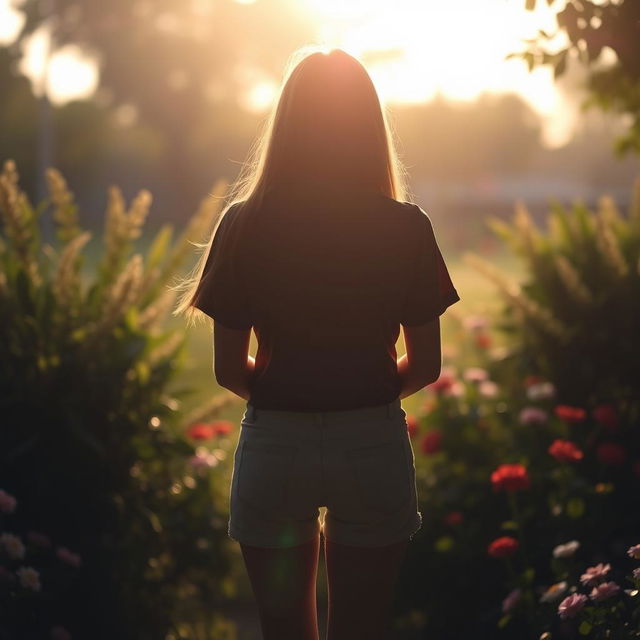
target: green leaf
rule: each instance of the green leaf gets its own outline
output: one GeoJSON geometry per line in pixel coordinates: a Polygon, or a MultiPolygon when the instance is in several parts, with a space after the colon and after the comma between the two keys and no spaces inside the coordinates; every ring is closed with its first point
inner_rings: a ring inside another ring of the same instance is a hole
{"type": "Polygon", "coordinates": [[[498,622],[498,628],[503,628],[508,624],[511,619],[511,615],[509,614],[505,614],[498,622]]]}
{"type": "Polygon", "coordinates": [[[173,232],[173,229],[171,225],[164,225],[156,235],[146,255],[146,263],[147,269],[151,269],[158,265],[165,257],[167,255],[173,232]]]}
{"type": "Polygon", "coordinates": [[[447,552],[453,548],[454,544],[453,539],[449,536],[442,536],[436,541],[435,546],[436,551],[441,552],[447,552]]]}
{"type": "Polygon", "coordinates": [[[519,528],[517,522],[513,521],[506,521],[501,524],[501,528],[505,530],[516,530],[519,528]]]}
{"type": "Polygon", "coordinates": [[[567,513],[570,517],[574,518],[578,518],[584,515],[585,509],[585,503],[583,499],[579,498],[573,498],[568,501],[567,506],[567,513]]]}
{"type": "Polygon", "coordinates": [[[579,633],[584,636],[588,635],[591,631],[592,630],[592,626],[588,621],[584,621],[580,624],[579,629],[579,633]]]}

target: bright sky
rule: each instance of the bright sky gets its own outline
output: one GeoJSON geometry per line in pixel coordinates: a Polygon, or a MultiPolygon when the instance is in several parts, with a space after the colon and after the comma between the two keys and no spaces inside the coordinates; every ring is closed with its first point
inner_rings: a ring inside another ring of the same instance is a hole
{"type": "MultiPolygon", "coordinates": [[[[561,145],[569,138],[576,115],[575,108],[565,101],[554,85],[551,68],[539,68],[530,73],[522,60],[504,60],[507,53],[521,49],[523,38],[534,36],[538,30],[555,31],[554,15],[545,2],[539,2],[535,12],[525,12],[523,0],[297,0],[305,4],[310,16],[318,25],[317,43],[344,49],[365,63],[383,100],[389,103],[414,103],[427,101],[438,93],[453,99],[472,100],[484,91],[499,92],[511,91],[520,94],[543,117],[545,142],[552,146],[561,145]]],[[[76,47],[68,46],[51,57],[46,86],[51,99],[57,103],[92,94],[98,83],[97,65],[76,47]]],[[[260,112],[269,107],[277,94],[278,80],[247,74],[247,89],[240,102],[247,108],[260,112]]],[[[29,43],[22,67],[40,94],[46,76],[45,67],[47,40],[46,32],[38,32],[29,43]]],[[[21,25],[20,15],[9,7],[11,0],[0,0],[0,42],[10,42],[21,25]]],[[[251,4],[261,0],[235,0],[243,4],[251,4]]]]}

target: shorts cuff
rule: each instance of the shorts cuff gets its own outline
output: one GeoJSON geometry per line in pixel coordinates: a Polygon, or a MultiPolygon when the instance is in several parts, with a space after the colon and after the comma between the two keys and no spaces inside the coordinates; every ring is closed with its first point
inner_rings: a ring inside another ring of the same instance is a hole
{"type": "Polygon", "coordinates": [[[288,548],[304,544],[314,539],[320,533],[320,524],[316,519],[314,527],[310,527],[303,532],[290,527],[283,527],[282,533],[267,535],[244,531],[235,526],[228,525],[228,537],[236,542],[252,546],[264,548],[288,548]]]}

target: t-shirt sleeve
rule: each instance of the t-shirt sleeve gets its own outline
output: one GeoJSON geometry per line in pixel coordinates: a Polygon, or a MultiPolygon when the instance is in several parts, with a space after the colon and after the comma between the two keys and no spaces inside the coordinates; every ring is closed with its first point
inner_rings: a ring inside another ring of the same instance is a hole
{"type": "Polygon", "coordinates": [[[237,230],[233,222],[233,216],[236,211],[232,208],[225,213],[216,230],[194,298],[193,305],[221,324],[232,329],[248,329],[253,325],[252,316],[244,283],[239,267],[239,260],[233,255],[231,250],[236,243],[232,241],[232,235],[237,230]]]}
{"type": "Polygon", "coordinates": [[[420,225],[418,233],[417,252],[412,262],[408,288],[400,323],[406,326],[415,326],[427,323],[439,316],[450,306],[461,299],[453,284],[443,257],[437,243],[431,221],[427,214],[418,205],[420,225]]]}

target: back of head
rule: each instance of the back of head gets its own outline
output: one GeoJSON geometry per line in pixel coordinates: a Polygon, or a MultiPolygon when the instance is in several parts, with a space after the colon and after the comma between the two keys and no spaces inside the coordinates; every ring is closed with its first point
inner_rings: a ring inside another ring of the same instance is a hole
{"type": "Polygon", "coordinates": [[[286,190],[288,185],[322,181],[384,193],[390,197],[402,196],[399,175],[399,169],[388,125],[375,88],[366,70],[360,62],[342,50],[332,50],[327,53],[317,51],[308,55],[295,65],[286,79],[268,133],[263,160],[263,178],[265,187],[286,190]]]}

